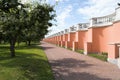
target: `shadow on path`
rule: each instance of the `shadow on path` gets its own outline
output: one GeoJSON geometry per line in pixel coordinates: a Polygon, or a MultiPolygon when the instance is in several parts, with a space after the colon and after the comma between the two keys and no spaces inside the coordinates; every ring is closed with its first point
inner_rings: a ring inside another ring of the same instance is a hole
{"type": "Polygon", "coordinates": [[[43,47],[42,45],[42,49],[45,50],[55,48],[53,47],[43,47]]]}
{"type": "Polygon", "coordinates": [[[55,77],[55,80],[120,80],[120,71],[117,67],[113,65],[96,59],[91,57],[77,54],[75,52],[67,50],[67,49],[57,47],[57,46],[43,42],[44,44],[41,45],[45,51],[50,63],[52,67],[53,72],[55,77]]]}
{"type": "Polygon", "coordinates": [[[111,80],[113,79],[106,78],[102,78],[92,73],[90,73],[86,71],[84,71],[85,69],[86,68],[94,66],[93,64],[89,64],[85,62],[87,61],[82,60],[78,60],[70,58],[67,58],[59,60],[54,60],[50,61],[50,62],[52,66],[55,77],[55,80],[111,80]],[[76,69],[80,68],[79,69],[79,70],[76,69]]]}

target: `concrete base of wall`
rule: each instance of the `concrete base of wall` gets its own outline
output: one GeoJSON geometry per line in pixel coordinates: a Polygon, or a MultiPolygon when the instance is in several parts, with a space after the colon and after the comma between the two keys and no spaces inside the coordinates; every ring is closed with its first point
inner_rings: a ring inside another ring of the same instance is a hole
{"type": "Polygon", "coordinates": [[[65,41],[65,48],[68,48],[68,43],[69,42],[65,41]]]}
{"type": "Polygon", "coordinates": [[[87,55],[89,53],[85,52],[84,51],[84,55],[87,55]]]}
{"type": "Polygon", "coordinates": [[[116,65],[118,64],[118,59],[112,59],[108,58],[107,61],[113,64],[117,64],[116,65]]]}
{"type": "Polygon", "coordinates": [[[120,58],[116,59],[118,60],[117,64],[120,69],[120,58]]]}

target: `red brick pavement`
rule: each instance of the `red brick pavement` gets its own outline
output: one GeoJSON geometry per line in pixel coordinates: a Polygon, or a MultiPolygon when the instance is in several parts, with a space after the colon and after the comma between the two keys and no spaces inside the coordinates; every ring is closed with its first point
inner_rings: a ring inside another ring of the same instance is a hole
{"type": "Polygon", "coordinates": [[[85,55],[80,54],[66,49],[58,47],[54,45],[48,43],[42,42],[41,45],[43,48],[48,58],[50,65],[51,63],[52,68],[55,78],[55,80],[120,80],[120,70],[116,65],[112,64],[111,64],[107,62],[102,61],[95,58],[90,57],[85,55]]]}

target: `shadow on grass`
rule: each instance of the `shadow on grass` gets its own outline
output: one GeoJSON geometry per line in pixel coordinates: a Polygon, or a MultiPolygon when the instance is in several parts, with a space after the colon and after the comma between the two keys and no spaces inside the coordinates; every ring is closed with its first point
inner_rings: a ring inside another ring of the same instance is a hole
{"type": "Polygon", "coordinates": [[[95,65],[86,63],[86,61],[82,60],[78,60],[70,58],[66,58],[64,59],[58,60],[54,60],[50,62],[53,68],[54,73],[56,76],[55,75],[56,80],[110,80],[112,79],[101,77],[99,77],[99,76],[89,72],[90,71],[86,71],[85,69],[91,67],[95,65]]]}
{"type": "Polygon", "coordinates": [[[3,52],[7,51],[8,53],[9,48],[10,50],[9,46],[0,46],[0,53],[3,52]]]}
{"type": "MultiPolygon", "coordinates": [[[[16,72],[15,74],[13,70],[13,74],[11,71],[12,76],[13,75],[17,74],[21,72],[23,74],[21,74],[17,76],[12,77],[10,80],[54,80],[53,77],[53,75],[51,73],[50,67],[45,55],[43,52],[44,51],[39,51],[41,48],[38,46],[34,47],[36,46],[30,46],[28,47],[24,46],[16,47],[16,57],[14,58],[10,58],[9,54],[9,50],[8,48],[10,47],[1,47],[0,45],[0,66],[1,70],[3,68],[8,69],[13,68],[17,71],[16,72]],[[34,50],[37,50],[38,52],[37,54],[37,51],[34,55],[34,50]]],[[[0,75],[2,74],[0,71],[0,75]]],[[[9,76],[8,79],[6,80],[9,80],[9,76]]],[[[7,74],[7,72],[4,73],[7,74]]]]}
{"type": "Polygon", "coordinates": [[[10,55],[9,46],[0,46],[0,60],[3,60],[10,59],[10,55]]]}
{"type": "MultiPolygon", "coordinates": [[[[16,46],[15,49],[16,53],[15,51],[16,55],[16,57],[22,56],[23,59],[23,57],[32,56],[37,54],[30,54],[28,53],[29,54],[24,53],[26,54],[17,52],[17,50],[31,49],[33,48],[36,49],[43,49],[39,46],[34,45],[30,46],[23,45],[21,46],[16,46]],[[26,55],[27,56],[25,56],[25,55],[26,55]]],[[[3,45],[5,46],[0,46],[0,60],[11,59],[10,54],[10,48],[11,47],[7,46],[3,45]]],[[[40,56],[39,54],[38,56],[40,56]]]]}

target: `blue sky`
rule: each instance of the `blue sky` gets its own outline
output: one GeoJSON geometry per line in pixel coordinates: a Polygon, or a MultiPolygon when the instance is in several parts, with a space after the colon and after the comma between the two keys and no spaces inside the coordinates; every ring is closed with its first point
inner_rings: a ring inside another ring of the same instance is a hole
{"type": "MultiPolygon", "coordinates": [[[[65,29],[70,27],[79,23],[84,23],[89,22],[89,19],[93,17],[106,16],[104,15],[113,14],[111,13],[115,12],[115,8],[119,7],[117,5],[118,2],[120,2],[120,0],[47,0],[46,1],[51,4],[55,4],[56,1],[58,2],[58,6],[57,4],[55,8],[57,16],[56,18],[57,22],[56,21],[57,26],[53,26],[50,28],[48,29],[52,31],[47,35],[50,35],[65,29]]],[[[23,0],[25,3],[25,1],[28,2],[28,0],[23,0]]],[[[33,0],[35,1],[37,1],[37,0],[33,0]]],[[[32,0],[30,0],[32,1],[34,1],[32,0]]]]}

